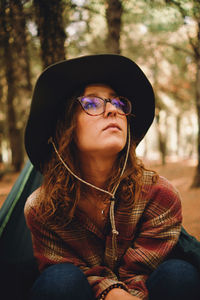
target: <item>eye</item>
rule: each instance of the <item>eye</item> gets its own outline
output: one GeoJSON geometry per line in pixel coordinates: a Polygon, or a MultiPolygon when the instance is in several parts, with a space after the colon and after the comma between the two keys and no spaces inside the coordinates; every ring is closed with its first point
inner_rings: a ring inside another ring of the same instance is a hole
{"type": "Polygon", "coordinates": [[[101,106],[101,102],[100,99],[99,99],[95,97],[85,97],[81,99],[81,103],[84,109],[88,110],[92,109],[96,109],[100,107],[101,106]]]}
{"type": "Polygon", "coordinates": [[[121,110],[124,111],[124,107],[125,105],[123,101],[119,98],[114,98],[113,100],[112,98],[111,104],[112,102],[112,106],[113,104],[116,108],[121,110]]]}

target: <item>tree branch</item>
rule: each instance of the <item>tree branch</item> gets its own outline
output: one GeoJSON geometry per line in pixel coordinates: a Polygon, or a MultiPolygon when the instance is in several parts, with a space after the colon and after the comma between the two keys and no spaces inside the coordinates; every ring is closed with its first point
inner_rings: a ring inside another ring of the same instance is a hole
{"type": "Polygon", "coordinates": [[[159,45],[163,45],[171,47],[176,50],[179,51],[181,51],[190,55],[195,58],[195,56],[193,52],[181,47],[177,46],[176,45],[165,42],[158,42],[159,45]]]}

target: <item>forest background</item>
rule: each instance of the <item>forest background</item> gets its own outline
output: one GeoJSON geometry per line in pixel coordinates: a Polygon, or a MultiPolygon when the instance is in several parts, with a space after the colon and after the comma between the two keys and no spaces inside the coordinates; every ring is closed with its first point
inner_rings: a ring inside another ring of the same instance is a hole
{"type": "Polygon", "coordinates": [[[177,167],[180,171],[183,164],[192,165],[194,172],[190,173],[190,183],[187,188],[196,188],[199,199],[200,183],[200,41],[200,0],[194,0],[189,1],[183,0],[91,0],[0,0],[0,149],[0,179],[10,172],[20,172],[27,159],[24,148],[24,130],[29,112],[33,87],[37,78],[43,69],[58,61],[88,54],[110,53],[121,54],[129,57],[138,63],[152,83],[156,98],[156,115],[153,125],[143,141],[138,147],[138,153],[144,160],[157,168],[167,163],[182,162],[177,167]]]}

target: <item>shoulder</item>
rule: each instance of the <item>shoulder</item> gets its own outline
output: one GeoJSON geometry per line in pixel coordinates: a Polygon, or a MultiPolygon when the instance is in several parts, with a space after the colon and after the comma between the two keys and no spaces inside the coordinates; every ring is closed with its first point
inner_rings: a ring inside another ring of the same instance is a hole
{"type": "Polygon", "coordinates": [[[148,196],[149,200],[155,200],[155,198],[158,202],[162,202],[162,204],[168,206],[168,205],[172,205],[172,203],[176,203],[179,207],[181,201],[179,192],[175,187],[169,180],[164,177],[159,175],[155,176],[155,173],[151,171],[144,171],[143,180],[143,185],[142,189],[148,196]]]}
{"type": "Polygon", "coordinates": [[[156,180],[155,182],[153,178],[154,174],[153,172],[147,172],[144,176],[144,182],[142,192],[143,196],[146,200],[146,205],[144,213],[144,219],[148,221],[154,219],[153,227],[156,224],[167,224],[171,226],[175,224],[180,224],[182,220],[182,210],[181,199],[178,191],[169,180],[161,176],[157,176],[156,180]]]}
{"type": "Polygon", "coordinates": [[[144,171],[142,181],[143,181],[142,185],[142,189],[144,192],[148,192],[151,191],[155,193],[156,192],[167,192],[168,190],[169,194],[171,192],[176,194],[177,195],[179,194],[178,190],[175,187],[168,179],[155,173],[152,171],[144,171]]]}
{"type": "Polygon", "coordinates": [[[41,187],[39,188],[32,193],[27,199],[24,207],[24,214],[27,221],[32,215],[33,217],[35,210],[35,209],[38,204],[40,195],[41,195],[41,187]]]}

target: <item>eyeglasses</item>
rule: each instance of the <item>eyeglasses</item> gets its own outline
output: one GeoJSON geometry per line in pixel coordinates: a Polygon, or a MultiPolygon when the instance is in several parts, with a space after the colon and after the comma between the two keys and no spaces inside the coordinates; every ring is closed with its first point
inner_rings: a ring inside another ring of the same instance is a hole
{"type": "Polygon", "coordinates": [[[117,111],[120,115],[128,115],[131,113],[132,107],[131,103],[126,97],[118,96],[114,97],[110,99],[104,99],[100,97],[94,96],[81,96],[77,98],[77,99],[81,105],[81,106],[86,113],[92,116],[102,115],[105,111],[106,103],[110,103],[114,106],[116,107],[117,111]]]}

